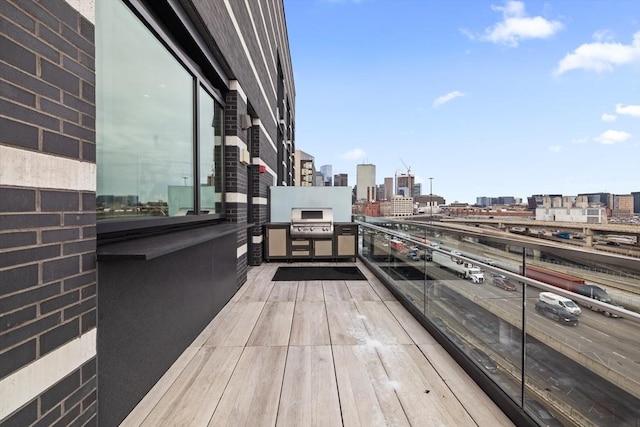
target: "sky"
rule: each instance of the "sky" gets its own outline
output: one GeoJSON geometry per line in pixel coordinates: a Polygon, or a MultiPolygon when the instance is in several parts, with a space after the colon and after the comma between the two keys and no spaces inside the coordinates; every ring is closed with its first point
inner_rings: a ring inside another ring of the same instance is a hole
{"type": "Polygon", "coordinates": [[[382,184],[385,178],[409,171],[422,185],[422,194],[429,194],[430,177],[434,193],[452,201],[475,203],[477,197],[513,196],[525,199],[534,194],[560,194],[571,196],[580,193],[608,192],[621,195],[640,190],[640,0],[564,0],[540,1],[429,0],[284,0],[295,85],[295,148],[314,156],[316,168],[330,163],[334,174],[348,173],[350,186],[356,185],[356,166],[363,163],[376,165],[376,184],[382,184]]]}

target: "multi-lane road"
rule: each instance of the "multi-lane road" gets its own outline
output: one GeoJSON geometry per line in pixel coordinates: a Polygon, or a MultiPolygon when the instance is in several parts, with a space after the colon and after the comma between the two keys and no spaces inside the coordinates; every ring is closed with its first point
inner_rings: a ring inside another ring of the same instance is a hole
{"type": "MultiPolygon", "coordinates": [[[[573,327],[561,324],[532,310],[539,293],[534,287],[526,287],[526,331],[532,342],[548,350],[537,355],[528,352],[529,362],[525,371],[533,386],[557,399],[556,408],[580,408],[586,413],[597,411],[603,418],[610,418],[620,425],[639,420],[640,383],[640,329],[636,323],[624,318],[611,318],[583,308],[578,327],[573,327]],[[610,403],[611,397],[606,398],[608,404],[601,408],[597,402],[604,396],[619,395],[620,403],[610,403]],[[590,390],[577,389],[571,385],[588,385],[590,390]],[[617,415],[606,414],[613,404],[617,415]],[[547,366],[557,366],[559,371],[553,372],[547,366]],[[535,367],[547,374],[538,376],[535,367]],[[611,388],[609,382],[618,386],[611,388]],[[552,353],[558,357],[548,357],[552,353]],[[567,362],[567,358],[577,363],[567,362]]],[[[491,275],[487,273],[485,284],[476,284],[459,278],[452,272],[429,261],[412,261],[405,254],[391,250],[382,238],[376,238],[374,252],[378,254],[388,253],[387,261],[378,262],[382,268],[392,266],[401,274],[395,284],[430,318],[439,317],[459,342],[465,345],[494,350],[492,354],[500,367],[500,375],[517,393],[516,380],[520,375],[520,351],[516,349],[521,341],[523,287],[520,283],[515,291],[508,291],[494,286],[491,275]]],[[[471,255],[462,242],[443,242],[442,248],[455,250],[471,255]]],[[[508,257],[500,258],[497,253],[491,253],[492,260],[503,265],[515,262],[508,257]]],[[[604,420],[595,425],[607,425],[609,421],[604,420]]]]}

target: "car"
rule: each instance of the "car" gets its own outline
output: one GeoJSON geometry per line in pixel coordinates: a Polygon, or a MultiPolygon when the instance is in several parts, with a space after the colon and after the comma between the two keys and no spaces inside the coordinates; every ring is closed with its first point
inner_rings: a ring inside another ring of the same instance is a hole
{"type": "Polygon", "coordinates": [[[621,246],[620,243],[613,241],[609,241],[605,243],[607,244],[605,245],[612,246],[621,246]]]}
{"type": "Polygon", "coordinates": [[[559,306],[552,305],[542,301],[537,301],[535,304],[535,308],[541,314],[558,322],[564,324],[572,326],[577,326],[579,323],[578,317],[559,306]]]}
{"type": "Polygon", "coordinates": [[[407,254],[407,258],[414,261],[419,261],[420,259],[416,252],[411,252],[407,254]]]}
{"type": "Polygon", "coordinates": [[[517,287],[514,283],[512,283],[509,279],[502,275],[498,275],[493,277],[493,281],[494,285],[505,290],[510,291],[515,291],[517,287]]]}
{"type": "Polygon", "coordinates": [[[540,426],[551,427],[563,427],[563,424],[556,418],[552,415],[546,407],[536,400],[528,398],[525,398],[525,407],[527,411],[535,420],[540,426]]]}
{"type": "Polygon", "coordinates": [[[489,356],[481,350],[475,347],[473,347],[469,352],[469,356],[485,370],[491,373],[496,373],[498,369],[497,364],[492,360],[490,356],[489,356]]]}

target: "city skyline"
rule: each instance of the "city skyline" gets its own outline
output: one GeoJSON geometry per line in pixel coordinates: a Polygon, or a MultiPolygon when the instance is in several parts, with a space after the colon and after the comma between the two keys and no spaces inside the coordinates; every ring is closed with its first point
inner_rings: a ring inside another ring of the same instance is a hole
{"type": "Polygon", "coordinates": [[[353,186],[358,163],[377,164],[376,184],[410,168],[418,183],[427,184],[432,176],[433,191],[452,201],[473,203],[478,194],[507,194],[523,198],[531,194],[601,192],[624,194],[640,190],[640,10],[635,1],[598,2],[584,1],[569,2],[467,1],[447,2],[318,0],[284,2],[296,85],[296,147],[313,153],[318,164],[333,164],[333,174],[347,173],[353,186]]]}

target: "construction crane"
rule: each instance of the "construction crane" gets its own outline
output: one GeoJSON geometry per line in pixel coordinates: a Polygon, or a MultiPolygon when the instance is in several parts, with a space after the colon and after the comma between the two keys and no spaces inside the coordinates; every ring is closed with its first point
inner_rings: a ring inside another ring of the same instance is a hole
{"type": "Polygon", "coordinates": [[[401,161],[407,170],[407,175],[410,175],[411,167],[406,165],[406,164],[402,159],[401,157],[400,159],[401,161]]]}

